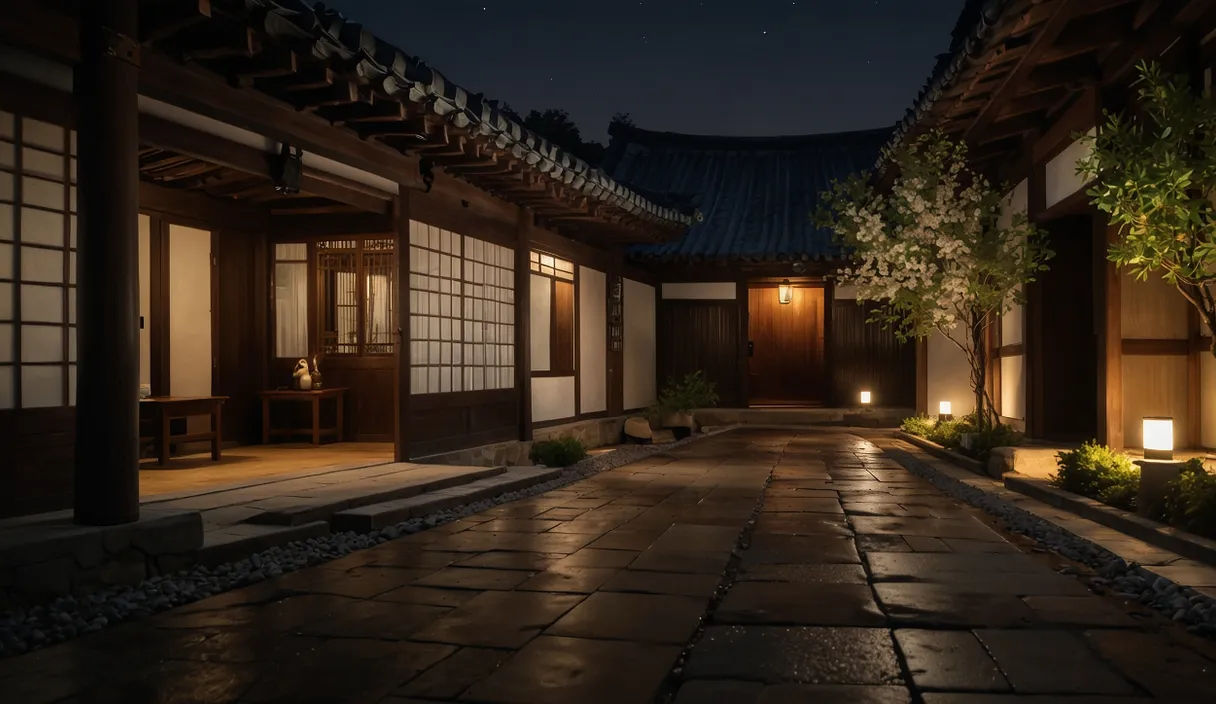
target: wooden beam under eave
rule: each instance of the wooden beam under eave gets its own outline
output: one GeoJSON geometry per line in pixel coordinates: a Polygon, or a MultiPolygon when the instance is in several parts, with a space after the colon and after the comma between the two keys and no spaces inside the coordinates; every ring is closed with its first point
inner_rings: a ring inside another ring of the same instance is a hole
{"type": "Polygon", "coordinates": [[[974,136],[985,131],[998,115],[1001,101],[1021,91],[1021,85],[1028,80],[1039,59],[1051,46],[1080,8],[1083,0],[1059,0],[1047,20],[1034,32],[1034,36],[1026,53],[993,92],[988,101],[966,134],[965,139],[971,141],[974,136]]]}
{"type": "Polygon", "coordinates": [[[251,57],[259,53],[262,49],[262,43],[256,31],[247,26],[241,33],[239,38],[235,38],[229,43],[219,43],[208,46],[202,46],[186,49],[181,54],[184,61],[190,62],[205,61],[216,59],[228,59],[240,57],[251,57]]]}
{"type": "Polygon", "coordinates": [[[211,17],[211,0],[156,0],[152,2],[142,2],[140,7],[139,30],[140,43],[146,46],[171,36],[180,31],[196,25],[211,17]]]}
{"type": "Polygon", "coordinates": [[[272,236],[281,237],[299,237],[306,238],[348,235],[388,235],[394,232],[395,222],[390,215],[363,214],[295,215],[279,215],[269,216],[269,230],[272,236]]]}

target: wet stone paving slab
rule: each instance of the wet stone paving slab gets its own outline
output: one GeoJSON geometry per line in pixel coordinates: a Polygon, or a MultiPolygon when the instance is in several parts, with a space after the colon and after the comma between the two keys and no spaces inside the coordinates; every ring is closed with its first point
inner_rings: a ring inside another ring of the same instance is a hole
{"type": "Polygon", "coordinates": [[[1083,571],[1039,550],[915,477],[866,438],[838,429],[797,431],[751,429],[724,433],[570,485],[331,562],[0,663],[0,702],[232,703],[311,702],[366,704],[791,704],[796,702],[878,704],[1088,704],[1216,701],[1216,648],[1149,612],[1088,591],[1083,571]]]}

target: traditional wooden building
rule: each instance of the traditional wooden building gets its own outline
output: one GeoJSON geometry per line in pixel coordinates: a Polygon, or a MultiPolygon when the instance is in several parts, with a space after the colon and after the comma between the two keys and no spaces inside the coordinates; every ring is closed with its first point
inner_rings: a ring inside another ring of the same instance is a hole
{"type": "Polygon", "coordinates": [[[658,305],[658,373],[660,380],[700,369],[718,385],[722,405],[730,407],[856,406],[861,391],[869,391],[874,405],[911,408],[915,401],[914,348],[897,343],[892,334],[866,322],[868,311],[848,289],[838,288],[831,277],[846,256],[828,231],[816,226],[812,217],[831,182],[871,168],[892,131],[886,130],[771,138],[700,136],[656,132],[615,124],[605,166],[615,179],[663,204],[693,215],[693,223],[682,237],[663,242],[634,244],[628,248],[629,259],[657,271],[662,281],[658,305]]]}
{"type": "MultiPolygon", "coordinates": [[[[1027,305],[1011,311],[995,326],[991,342],[993,391],[1002,416],[1040,440],[1070,442],[1095,438],[1116,447],[1140,448],[1142,417],[1173,417],[1176,446],[1216,448],[1216,362],[1208,351],[1212,334],[1181,296],[1161,279],[1138,282],[1106,260],[1107,248],[1118,232],[1091,205],[1075,165],[1086,149],[1076,138],[1103,123],[1103,111],[1133,107],[1135,67],[1140,60],[1159,60],[1169,72],[1188,74],[1195,85],[1211,88],[1216,55],[1216,2],[1203,0],[975,0],[967,3],[954,35],[954,43],[891,141],[890,147],[934,127],[969,143],[976,166],[993,179],[1011,185],[1007,208],[1023,212],[1047,231],[1056,254],[1049,271],[1027,289],[1027,305]]],[[[951,401],[956,412],[972,408],[966,364],[945,339],[933,338],[918,349],[918,406],[935,412],[939,401],[951,401]]]]}
{"type": "Polygon", "coordinates": [[[654,399],[655,273],[625,260],[624,246],[679,238],[692,218],[649,199],[525,130],[497,107],[335,12],[297,0],[42,0],[8,4],[0,15],[0,516],[71,507],[78,522],[112,525],[138,516],[138,468],[143,440],[151,436],[164,449],[197,441],[255,443],[274,432],[269,413],[300,359],[319,358],[324,383],[305,434],[393,443],[399,460],[481,445],[530,439],[536,426],[621,415],[654,399]],[[156,400],[140,402],[141,385],[156,400]]]}

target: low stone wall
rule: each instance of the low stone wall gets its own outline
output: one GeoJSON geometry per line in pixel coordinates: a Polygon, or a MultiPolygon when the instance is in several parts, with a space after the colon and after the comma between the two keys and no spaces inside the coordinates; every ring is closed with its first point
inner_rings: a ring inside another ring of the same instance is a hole
{"type": "MultiPolygon", "coordinates": [[[[533,442],[509,441],[413,459],[417,463],[439,464],[462,466],[510,466],[531,465],[530,454],[533,442]]],[[[588,450],[619,443],[627,415],[609,418],[594,419],[536,429],[534,433],[534,442],[541,442],[563,438],[577,438],[588,450]]]]}
{"type": "Polygon", "coordinates": [[[83,594],[110,586],[136,583],[148,577],[175,572],[193,566],[196,552],[203,544],[203,524],[199,513],[143,508],[139,522],[117,526],[99,527],[73,525],[70,512],[60,512],[4,522],[0,527],[0,610],[28,604],[41,603],[58,596],[83,594]]]}

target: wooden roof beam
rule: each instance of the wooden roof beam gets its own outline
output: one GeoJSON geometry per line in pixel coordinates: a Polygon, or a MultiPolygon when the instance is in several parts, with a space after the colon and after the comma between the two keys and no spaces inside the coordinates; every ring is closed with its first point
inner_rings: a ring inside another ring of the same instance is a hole
{"type": "Polygon", "coordinates": [[[182,30],[195,25],[211,17],[211,0],[144,0],[140,5],[139,27],[141,44],[146,46],[171,36],[182,30]]]}
{"type": "Polygon", "coordinates": [[[964,139],[971,141],[975,135],[985,130],[997,117],[1001,100],[1012,93],[1020,92],[1020,84],[1026,82],[1042,54],[1048,50],[1063,31],[1073,16],[1079,12],[1079,6],[1088,0],[1060,0],[1055,5],[1050,15],[1035,32],[1028,51],[994,91],[970,128],[964,135],[964,139]]]}
{"type": "Polygon", "coordinates": [[[262,51],[262,43],[256,32],[251,28],[245,28],[240,39],[230,42],[222,43],[211,46],[203,46],[187,49],[182,52],[183,61],[205,61],[215,59],[228,59],[242,57],[249,58],[254,56],[262,51]]]}

